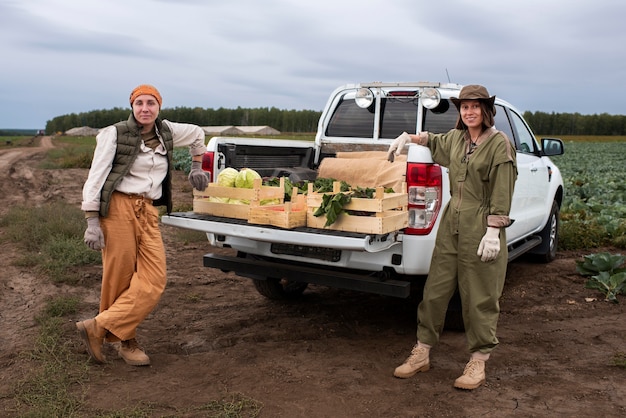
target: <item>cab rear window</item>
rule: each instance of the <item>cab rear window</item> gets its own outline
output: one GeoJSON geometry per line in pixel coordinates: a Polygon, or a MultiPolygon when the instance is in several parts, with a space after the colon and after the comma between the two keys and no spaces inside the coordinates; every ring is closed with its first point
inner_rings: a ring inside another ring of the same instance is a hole
{"type": "MultiPolygon", "coordinates": [[[[366,109],[361,108],[356,105],[354,99],[343,99],[336,108],[328,124],[325,135],[331,137],[374,138],[375,118],[374,105],[366,109]]],[[[381,119],[379,123],[380,134],[378,138],[391,139],[395,138],[403,132],[415,133],[417,120],[417,103],[416,99],[398,98],[383,98],[381,102],[381,119]]],[[[442,133],[454,128],[458,115],[455,107],[446,99],[437,108],[430,110],[424,108],[424,130],[435,133],[442,133]]]]}

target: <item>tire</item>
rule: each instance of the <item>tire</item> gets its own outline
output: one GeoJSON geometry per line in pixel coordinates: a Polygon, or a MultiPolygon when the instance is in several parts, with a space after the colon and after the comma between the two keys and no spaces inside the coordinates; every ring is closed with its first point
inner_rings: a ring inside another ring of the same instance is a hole
{"type": "Polygon", "coordinates": [[[555,200],[553,202],[550,215],[544,227],[540,232],[539,235],[542,239],[542,243],[535,249],[531,253],[536,260],[543,263],[548,263],[554,260],[557,254],[559,225],[559,215],[560,211],[559,206],[555,200]]]}
{"type": "Polygon", "coordinates": [[[272,278],[268,277],[266,280],[252,279],[256,290],[263,296],[272,300],[290,300],[298,298],[303,294],[304,290],[308,287],[308,283],[291,281],[277,278],[272,278]]]}

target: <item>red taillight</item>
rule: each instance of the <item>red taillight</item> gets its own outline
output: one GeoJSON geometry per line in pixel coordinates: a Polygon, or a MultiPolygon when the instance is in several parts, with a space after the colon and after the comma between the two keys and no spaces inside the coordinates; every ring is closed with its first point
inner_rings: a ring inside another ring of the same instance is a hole
{"type": "Polygon", "coordinates": [[[408,204],[409,216],[409,226],[405,230],[405,234],[420,235],[426,235],[431,232],[441,208],[442,200],[442,170],[440,165],[429,163],[407,163],[407,186],[409,198],[408,204]]]}
{"type": "Polygon", "coordinates": [[[209,174],[209,181],[211,182],[213,181],[212,172],[213,174],[214,160],[214,153],[212,152],[205,152],[202,159],[202,169],[209,174]]]}

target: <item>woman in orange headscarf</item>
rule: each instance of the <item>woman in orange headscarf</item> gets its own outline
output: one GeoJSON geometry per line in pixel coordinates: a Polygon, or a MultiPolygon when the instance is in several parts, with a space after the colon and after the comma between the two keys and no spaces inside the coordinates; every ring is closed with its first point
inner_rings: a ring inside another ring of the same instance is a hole
{"type": "Polygon", "coordinates": [[[158,118],[163,101],[159,91],[151,85],[141,85],[132,90],[129,98],[132,112],[127,120],[105,128],[96,136],[97,143],[88,177],[84,185],[82,206],[88,223],[84,240],[91,249],[102,251],[103,271],[99,314],[94,318],[79,322],[76,325],[91,357],[98,363],[105,363],[102,347],[104,341],[115,343],[119,354],[129,365],[150,365],[150,359],[137,343],[136,336],[137,327],[156,306],[166,286],[166,258],[158,223],[158,211],[156,206],[165,205],[168,212],[172,209],[171,186],[172,154],[174,147],[188,146],[192,159],[192,168],[188,178],[195,189],[204,190],[209,181],[201,168],[202,155],[206,152],[204,131],[196,125],[176,123],[158,118]]]}

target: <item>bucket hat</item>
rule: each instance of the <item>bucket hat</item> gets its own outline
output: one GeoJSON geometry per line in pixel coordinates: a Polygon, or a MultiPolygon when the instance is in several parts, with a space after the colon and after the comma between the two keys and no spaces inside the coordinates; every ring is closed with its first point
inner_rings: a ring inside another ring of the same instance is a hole
{"type": "Polygon", "coordinates": [[[459,98],[453,97],[450,98],[459,111],[461,100],[479,100],[484,102],[489,105],[489,106],[493,112],[494,108],[495,96],[490,96],[487,90],[484,86],[478,85],[467,85],[462,88],[459,94],[459,98]]]}

